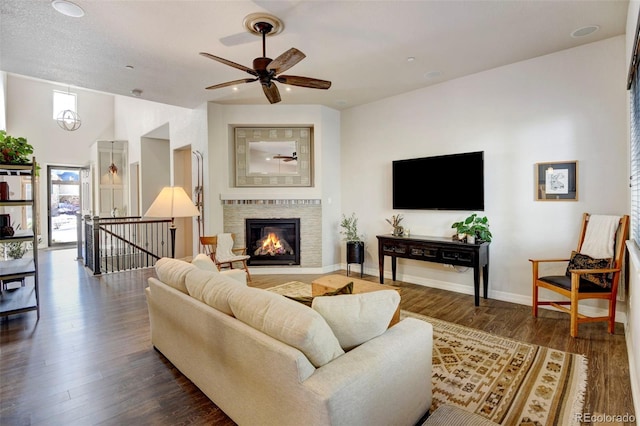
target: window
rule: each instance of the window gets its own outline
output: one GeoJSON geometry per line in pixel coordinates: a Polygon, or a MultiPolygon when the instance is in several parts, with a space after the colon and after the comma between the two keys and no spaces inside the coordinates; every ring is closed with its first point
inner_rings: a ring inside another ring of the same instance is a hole
{"type": "Polygon", "coordinates": [[[635,241],[636,245],[640,246],[640,74],[640,11],[639,14],[636,29],[635,37],[627,82],[627,88],[630,93],[630,178],[631,198],[630,202],[631,206],[631,223],[630,238],[635,241]]]}
{"type": "Polygon", "coordinates": [[[66,110],[70,110],[77,113],[76,106],[76,93],[63,92],[54,90],[53,93],[53,119],[56,120],[61,112],[66,110]]]}

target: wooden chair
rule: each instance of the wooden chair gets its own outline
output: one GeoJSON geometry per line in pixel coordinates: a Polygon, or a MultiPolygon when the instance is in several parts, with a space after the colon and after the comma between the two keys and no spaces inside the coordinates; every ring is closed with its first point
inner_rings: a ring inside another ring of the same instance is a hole
{"type": "MultiPolygon", "coordinates": [[[[532,262],[533,284],[533,302],[532,313],[535,318],[538,314],[538,306],[545,305],[550,305],[571,315],[571,326],[570,333],[572,337],[577,337],[579,323],[604,321],[608,321],[608,332],[613,334],[615,327],[616,299],[625,255],[625,241],[628,237],[629,225],[629,216],[625,215],[619,220],[615,236],[613,256],[610,265],[593,269],[571,269],[571,263],[566,275],[547,276],[539,277],[539,264],[546,262],[566,262],[571,259],[550,259],[540,260],[528,259],[532,262]],[[579,301],[586,299],[603,299],[608,300],[608,316],[589,317],[579,313],[578,308],[579,301]],[[550,290],[569,299],[560,301],[540,301],[538,294],[540,288],[550,290]],[[594,284],[594,274],[610,274],[608,275],[596,275],[596,281],[603,281],[599,284],[594,284]]],[[[584,213],[583,220],[576,252],[580,253],[587,233],[587,229],[591,215],[584,213]]]]}
{"type": "MultiPolygon", "coordinates": [[[[234,263],[242,263],[242,268],[247,274],[248,281],[251,281],[251,276],[247,264],[247,260],[251,257],[246,254],[246,248],[235,248],[231,249],[233,254],[234,255],[222,258],[216,256],[218,244],[218,235],[214,236],[204,236],[200,237],[200,242],[204,248],[206,254],[209,255],[219,270],[226,268],[234,269],[234,263]]],[[[231,238],[235,243],[235,234],[231,234],[231,238]]]]}

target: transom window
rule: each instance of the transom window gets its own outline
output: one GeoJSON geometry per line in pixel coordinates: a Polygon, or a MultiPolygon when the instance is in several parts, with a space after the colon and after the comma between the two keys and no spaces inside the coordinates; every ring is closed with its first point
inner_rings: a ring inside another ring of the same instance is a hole
{"type": "Polygon", "coordinates": [[[75,93],[64,92],[55,90],[53,92],[53,119],[56,120],[62,111],[69,110],[73,111],[74,113],[77,112],[76,95],[75,93]]]}

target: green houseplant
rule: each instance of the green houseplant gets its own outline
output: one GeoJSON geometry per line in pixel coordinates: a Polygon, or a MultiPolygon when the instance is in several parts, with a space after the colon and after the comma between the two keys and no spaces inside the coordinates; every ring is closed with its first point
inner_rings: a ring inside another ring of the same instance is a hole
{"type": "Polygon", "coordinates": [[[30,163],[32,159],[31,157],[34,151],[33,146],[27,142],[26,138],[22,137],[15,137],[8,135],[5,130],[0,130],[0,162],[14,164],[23,164],[30,163]]]}
{"type": "Polygon", "coordinates": [[[458,235],[458,239],[464,239],[463,235],[466,236],[468,242],[475,242],[476,240],[490,242],[492,239],[492,235],[489,229],[489,222],[487,216],[479,217],[475,212],[462,221],[454,222],[451,227],[455,229],[458,235]]]}
{"type": "Polygon", "coordinates": [[[363,239],[363,235],[359,234],[357,224],[358,220],[354,213],[353,213],[348,217],[343,214],[341,219],[340,226],[342,229],[340,232],[348,243],[350,242],[358,244],[364,244],[363,239]]]}

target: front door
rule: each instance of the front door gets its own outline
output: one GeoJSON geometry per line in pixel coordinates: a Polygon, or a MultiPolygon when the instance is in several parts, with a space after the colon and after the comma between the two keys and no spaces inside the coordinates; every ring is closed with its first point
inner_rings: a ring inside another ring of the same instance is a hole
{"type": "Polygon", "coordinates": [[[76,167],[48,166],[48,246],[75,245],[77,242],[78,228],[82,208],[81,185],[81,174],[82,168],[76,167]]]}

